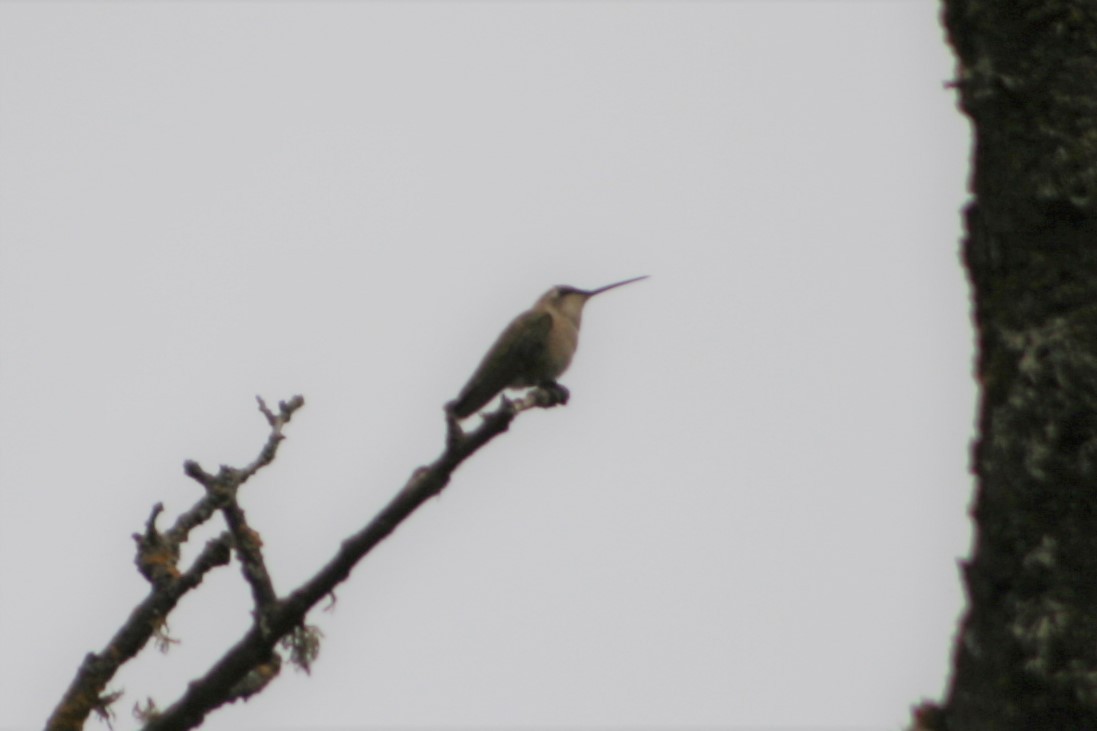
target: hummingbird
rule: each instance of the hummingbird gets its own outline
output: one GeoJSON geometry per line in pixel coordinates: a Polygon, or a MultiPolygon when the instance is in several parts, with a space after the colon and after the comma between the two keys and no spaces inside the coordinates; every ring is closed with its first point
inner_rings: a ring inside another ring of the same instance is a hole
{"type": "Polygon", "coordinates": [[[464,418],[478,411],[505,388],[539,386],[554,393],[561,403],[566,403],[570,392],[555,381],[568,367],[577,347],[583,308],[590,298],[608,290],[647,278],[646,274],[591,290],[583,290],[567,285],[555,286],[542,295],[530,309],[517,316],[498,337],[456,399],[446,404],[446,412],[458,418],[464,418]]]}

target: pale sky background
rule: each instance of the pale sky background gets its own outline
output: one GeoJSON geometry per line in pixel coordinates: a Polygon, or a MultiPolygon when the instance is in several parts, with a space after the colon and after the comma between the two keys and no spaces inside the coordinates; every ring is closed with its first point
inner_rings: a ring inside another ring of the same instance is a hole
{"type": "MultiPolygon", "coordinates": [[[[945,84],[954,72],[934,2],[5,2],[0,5],[0,593],[0,728],[40,728],[86,652],[101,649],[148,587],[134,569],[132,538],[157,500],[166,503],[165,525],[201,495],[180,467],[190,457],[208,468],[251,461],[267,433],[253,398],[307,397],[276,462],[241,493],[280,592],[299,585],[443,446],[442,403],[453,397],[502,326],[555,283],[591,287],[645,273],[652,279],[606,294],[588,307],[566,408],[525,414],[355,571],[332,612],[310,615],[326,637],[311,678],[288,669],[263,695],[212,714],[202,729],[422,726],[808,726],[897,730],[922,697],[941,697],[962,597],[956,563],[970,548],[968,451],[975,404],[968,291],[958,254],[970,132],[945,84]]],[[[247,629],[251,599],[236,567],[227,567],[184,601],[169,623],[180,644],[163,656],[150,647],[111,684],[126,690],[115,729],[135,728],[128,709],[150,694],[163,707],[247,629]]]]}

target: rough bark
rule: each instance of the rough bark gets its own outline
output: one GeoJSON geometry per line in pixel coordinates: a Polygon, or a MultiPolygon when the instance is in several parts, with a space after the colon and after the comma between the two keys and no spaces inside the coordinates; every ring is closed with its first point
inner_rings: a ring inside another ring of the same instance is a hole
{"type": "Polygon", "coordinates": [[[956,88],[975,131],[971,202],[966,211],[967,234],[963,251],[973,290],[979,352],[977,370],[982,389],[978,436],[972,455],[978,487],[972,508],[977,530],[972,558],[963,566],[969,605],[957,638],[950,690],[934,726],[952,731],[1097,730],[1097,0],[945,0],[943,20],[959,60],[956,88]]]}

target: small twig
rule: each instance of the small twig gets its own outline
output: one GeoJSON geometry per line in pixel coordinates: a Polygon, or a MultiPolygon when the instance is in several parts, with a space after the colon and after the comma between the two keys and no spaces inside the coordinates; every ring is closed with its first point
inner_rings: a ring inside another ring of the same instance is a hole
{"type": "Polygon", "coordinates": [[[298,394],[287,401],[279,401],[279,412],[276,416],[261,397],[256,397],[260,410],[272,430],[255,460],[242,470],[222,466],[217,476],[207,473],[195,460],[187,460],[184,464],[184,473],[201,484],[206,491],[206,495],[189,510],[180,515],[168,533],[175,541],[184,542],[190,531],[210,518],[221,507],[227,498],[223,491],[233,491],[245,482],[261,468],[271,463],[276,455],[278,446],[285,437],[282,432],[284,426],[290,422],[294,413],[305,405],[304,398],[298,394]],[[214,489],[215,484],[223,489],[214,489]]]}
{"type": "Polygon", "coordinates": [[[262,540],[259,534],[248,526],[244,513],[234,499],[223,507],[222,511],[234,539],[234,547],[241,563],[242,572],[251,589],[258,620],[266,613],[276,600],[277,596],[261,550],[262,540]]]}
{"type": "Polygon", "coordinates": [[[266,443],[255,460],[240,472],[238,485],[242,485],[246,481],[260,469],[272,462],[276,454],[279,443],[285,438],[282,432],[284,426],[290,422],[294,413],[304,405],[304,398],[297,394],[287,402],[279,401],[279,412],[276,416],[269,408],[261,397],[256,396],[259,407],[271,427],[271,432],[266,443]]]}
{"type": "Polygon", "coordinates": [[[178,543],[170,540],[156,528],[156,521],[163,509],[163,503],[155,503],[146,522],[145,534],[132,534],[137,546],[136,564],[140,573],[154,586],[161,586],[179,577],[177,565],[180,556],[178,543]]]}
{"type": "Polygon", "coordinates": [[[238,489],[259,470],[273,461],[280,443],[285,437],[282,431],[295,412],[305,404],[302,396],[295,396],[288,402],[280,402],[278,415],[272,412],[263,399],[257,395],[258,407],[270,427],[270,433],[258,456],[243,470],[222,465],[216,475],[210,475],[194,462],[189,462],[184,466],[187,474],[202,484],[208,499],[199,509],[192,509],[190,520],[209,517],[213,510],[221,510],[234,540],[234,548],[240,561],[243,575],[251,590],[255,611],[255,619],[260,627],[265,626],[265,616],[278,597],[263,557],[261,535],[248,525],[245,514],[237,501],[238,489]]]}

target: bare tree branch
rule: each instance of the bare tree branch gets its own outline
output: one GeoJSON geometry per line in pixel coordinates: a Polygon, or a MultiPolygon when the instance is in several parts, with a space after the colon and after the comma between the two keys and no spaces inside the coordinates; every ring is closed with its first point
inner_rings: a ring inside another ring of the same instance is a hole
{"type": "Polygon", "coordinates": [[[133,611],[130,616],[101,652],[87,654],[74,679],[45,725],[47,730],[80,729],[92,711],[103,713],[108,705],[120,696],[116,693],[104,694],[107,685],[121,666],[136,655],[161,626],[164,620],[185,593],[199,585],[208,571],[229,562],[231,537],[227,532],[208,542],[189,570],[172,580],[156,582],[149,595],[133,611]]]}
{"type": "Polygon", "coordinates": [[[82,728],[90,713],[108,714],[110,704],[118,699],[119,693],[105,693],[106,687],[122,665],[134,657],[152,637],[161,632],[167,617],[184,594],[198,585],[209,570],[229,563],[231,547],[235,549],[256,599],[257,610],[274,602],[275,593],[262,562],[259,537],[248,528],[235,498],[238,487],[275,458],[278,445],[283,439],[282,428],[305,402],[298,395],[288,402],[279,403],[279,415],[274,415],[259,398],[260,408],[272,429],[258,457],[243,470],[222,467],[217,476],[208,475],[195,462],[187,462],[184,467],[186,473],[207,488],[205,494],[191,509],[180,515],[172,529],[162,533],[155,526],[164,506],[158,502],[152,509],[144,533],[132,536],[137,544],[136,566],[152,586],[149,595],[131,612],[130,616],[101,652],[88,654],[46,724],[47,731],[73,731],[82,728]],[[187,540],[191,530],[209,519],[218,509],[225,511],[230,530],[208,543],[187,571],[179,573],[180,546],[187,540]]]}
{"type": "Polygon", "coordinates": [[[257,397],[258,407],[272,429],[258,457],[243,470],[222,466],[216,476],[208,474],[194,460],[185,463],[185,472],[204,487],[209,497],[177,522],[178,534],[185,536],[194,520],[206,520],[217,508],[222,512],[234,540],[233,546],[241,563],[243,576],[250,586],[257,616],[262,617],[276,601],[276,594],[261,551],[262,540],[259,534],[248,526],[245,514],[236,499],[239,488],[260,469],[273,461],[279,444],[284,439],[283,428],[291,419],[294,412],[305,404],[302,396],[296,396],[288,402],[280,402],[278,414],[273,413],[261,397],[257,397]]]}
{"type": "Polygon", "coordinates": [[[254,621],[249,631],[202,677],[190,683],[179,700],[162,711],[150,699],[140,712],[146,731],[194,728],[211,710],[259,692],[280,672],[282,659],[275,647],[281,643],[294,664],[307,671],[319,652],[320,629],[304,624],[307,612],[349,576],[354,566],[425,501],[440,492],[449,482],[456,467],[508,427],[518,413],[530,408],[549,408],[566,402],[566,394],[552,389],[531,389],[521,401],[503,401],[499,409],[486,415],[478,428],[466,434],[452,416],[447,416],[446,448],[435,461],[414,471],[408,481],[383,510],[359,532],[345,539],[334,556],[310,579],[283,599],[277,595],[263,559],[261,537],[249,525],[237,499],[238,490],[246,481],[275,458],[286,425],[305,401],[299,396],[280,404],[276,413],[258,398],[259,409],[272,429],[257,458],[242,469],[222,465],[215,475],[205,471],[196,461],[186,461],[183,471],[204,488],[204,495],[163,533],[155,525],[164,505],[154,505],[142,534],[136,534],[138,571],[153,585],[149,595],[134,611],[101,653],[87,655],[66,693],[48,721],[46,731],[73,731],[82,728],[92,711],[104,718],[112,716],[110,707],[122,694],[105,690],[121,665],[136,655],[150,639],[163,632],[168,615],[185,593],[199,584],[207,571],[228,563],[231,549],[239,560],[254,601],[254,621]],[[223,514],[229,530],[208,543],[189,569],[179,573],[180,548],[193,530],[218,512],[223,514]]]}
{"type": "Polygon", "coordinates": [[[354,566],[424,502],[443,490],[460,464],[495,437],[504,432],[519,412],[533,407],[546,408],[561,404],[559,394],[535,388],[519,402],[504,401],[500,408],[486,416],[478,428],[466,435],[450,417],[446,448],[432,464],[416,469],[402,489],[362,530],[343,541],[335,556],[310,579],[283,599],[276,602],[266,614],[264,624],[257,623],[202,677],[190,683],[180,699],[148,722],[144,731],[177,731],[198,726],[210,711],[239,697],[225,690],[235,688],[252,673],[277,657],[274,647],[282,638],[302,631],[307,613],[318,602],[349,576],[354,566]]]}

